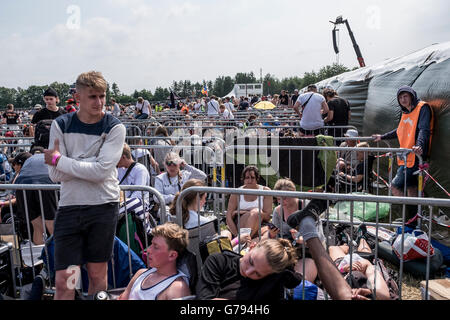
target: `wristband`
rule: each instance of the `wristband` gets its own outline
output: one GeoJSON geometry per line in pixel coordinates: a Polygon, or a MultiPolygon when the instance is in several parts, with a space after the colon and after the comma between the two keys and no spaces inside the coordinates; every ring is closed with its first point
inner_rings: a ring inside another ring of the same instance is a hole
{"type": "Polygon", "coordinates": [[[52,158],[52,165],[56,166],[56,162],[61,156],[61,154],[55,154],[52,158]]]}

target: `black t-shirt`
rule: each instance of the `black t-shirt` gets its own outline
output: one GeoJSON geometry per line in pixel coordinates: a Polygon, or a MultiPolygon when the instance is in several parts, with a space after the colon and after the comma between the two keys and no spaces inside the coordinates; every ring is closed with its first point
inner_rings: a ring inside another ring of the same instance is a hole
{"type": "Polygon", "coordinates": [[[288,105],[289,103],[289,97],[286,93],[286,95],[280,95],[280,104],[283,105],[288,105]]]}
{"type": "Polygon", "coordinates": [[[334,111],[333,118],[333,119],[330,124],[330,125],[339,126],[343,126],[348,125],[348,113],[350,109],[350,107],[348,101],[344,99],[339,97],[335,97],[327,102],[329,109],[329,110],[334,111]]]}
{"type": "Polygon", "coordinates": [[[247,110],[249,108],[249,104],[248,101],[242,101],[239,106],[239,110],[247,110]]]}
{"type": "Polygon", "coordinates": [[[225,299],[255,301],[268,300],[275,301],[283,299],[284,293],[284,287],[293,288],[300,284],[301,280],[301,275],[291,270],[286,270],[280,273],[275,273],[259,280],[254,280],[247,278],[241,276],[239,266],[240,255],[236,253],[227,251],[210,255],[205,261],[197,285],[197,299],[202,300],[217,298],[223,298],[225,299]]]}
{"type": "Polygon", "coordinates": [[[52,111],[47,108],[44,108],[35,113],[31,121],[31,123],[35,124],[42,120],[46,120],[48,119],[52,120],[55,119],[61,115],[66,113],[67,112],[63,109],[59,107],[57,111],[52,111]]]}
{"type": "Polygon", "coordinates": [[[292,94],[291,99],[293,105],[296,103],[299,96],[300,95],[293,95],[292,94]]]}
{"type": "Polygon", "coordinates": [[[18,120],[19,116],[20,115],[13,111],[7,111],[3,114],[3,118],[6,118],[6,123],[9,124],[17,124],[17,118],[18,120]]]}
{"type": "Polygon", "coordinates": [[[258,101],[258,97],[257,96],[253,96],[255,97],[252,97],[251,102],[251,104],[253,104],[257,102],[258,101]]]}

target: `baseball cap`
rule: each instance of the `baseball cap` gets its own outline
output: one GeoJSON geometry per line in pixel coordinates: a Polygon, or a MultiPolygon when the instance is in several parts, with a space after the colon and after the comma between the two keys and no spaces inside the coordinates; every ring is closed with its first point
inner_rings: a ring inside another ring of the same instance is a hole
{"type": "Polygon", "coordinates": [[[23,152],[16,155],[16,157],[12,160],[12,164],[14,164],[23,165],[26,160],[31,156],[31,154],[27,152],[23,152]]]}
{"type": "Polygon", "coordinates": [[[42,105],[40,104],[35,104],[34,109],[42,109],[42,105]]]}
{"type": "Polygon", "coordinates": [[[344,135],[344,136],[349,137],[358,137],[358,131],[354,129],[349,129],[344,135]]]}
{"type": "Polygon", "coordinates": [[[50,88],[46,89],[43,95],[45,98],[45,96],[49,96],[58,97],[58,95],[56,91],[57,90],[52,89],[54,88],[48,87],[50,88]]]}

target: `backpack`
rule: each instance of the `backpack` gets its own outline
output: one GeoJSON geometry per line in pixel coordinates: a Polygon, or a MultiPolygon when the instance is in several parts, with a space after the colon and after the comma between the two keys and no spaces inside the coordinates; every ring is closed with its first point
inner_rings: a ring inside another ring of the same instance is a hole
{"type": "Polygon", "coordinates": [[[42,146],[40,147],[48,148],[49,143],[50,131],[51,125],[53,121],[52,119],[43,119],[45,120],[41,120],[36,124],[35,131],[35,141],[34,146],[42,146]]]}

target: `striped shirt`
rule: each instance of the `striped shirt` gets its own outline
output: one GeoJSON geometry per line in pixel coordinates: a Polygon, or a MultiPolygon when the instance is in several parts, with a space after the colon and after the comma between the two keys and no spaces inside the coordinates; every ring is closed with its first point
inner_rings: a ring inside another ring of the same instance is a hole
{"type": "Polygon", "coordinates": [[[120,190],[118,183],[116,166],[122,154],[126,131],[124,126],[116,117],[106,113],[99,122],[92,124],[87,124],[80,121],[76,112],[63,115],[54,120],[51,127],[49,149],[53,149],[55,139],[59,139],[61,157],[58,162],[57,166],[49,166],[49,175],[52,181],[61,183],[61,188],[59,206],[80,205],[97,205],[112,202],[118,202],[120,190]]]}

